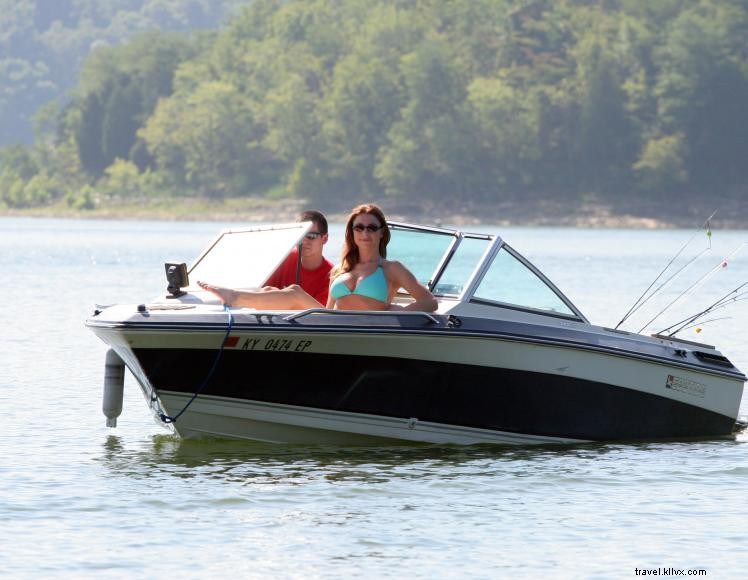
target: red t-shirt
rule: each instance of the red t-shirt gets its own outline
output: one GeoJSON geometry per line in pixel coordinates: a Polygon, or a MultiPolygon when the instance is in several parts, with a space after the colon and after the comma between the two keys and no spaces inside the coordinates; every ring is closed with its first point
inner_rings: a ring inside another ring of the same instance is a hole
{"type": "MultiPolygon", "coordinates": [[[[300,270],[300,280],[299,285],[322,305],[326,305],[328,299],[329,285],[329,273],[333,266],[331,262],[323,258],[322,264],[315,269],[311,270],[307,269],[302,266],[300,270]]],[[[296,283],[296,275],[298,255],[298,249],[294,248],[290,254],[286,259],[276,270],[265,283],[266,286],[272,286],[278,288],[283,288],[296,283]]]]}

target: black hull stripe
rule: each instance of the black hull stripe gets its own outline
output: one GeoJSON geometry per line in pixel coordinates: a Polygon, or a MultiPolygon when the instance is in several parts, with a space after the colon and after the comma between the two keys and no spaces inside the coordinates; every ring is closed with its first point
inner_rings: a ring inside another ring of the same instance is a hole
{"type": "MultiPolygon", "coordinates": [[[[256,401],[425,421],[441,424],[550,437],[601,441],[698,437],[729,435],[734,427],[734,420],[726,416],[662,397],[596,382],[561,376],[505,369],[384,357],[250,351],[225,351],[218,368],[203,393],[238,400],[256,401]]],[[[151,383],[157,389],[192,394],[203,381],[215,357],[214,350],[136,349],[135,354],[151,383]]]]}

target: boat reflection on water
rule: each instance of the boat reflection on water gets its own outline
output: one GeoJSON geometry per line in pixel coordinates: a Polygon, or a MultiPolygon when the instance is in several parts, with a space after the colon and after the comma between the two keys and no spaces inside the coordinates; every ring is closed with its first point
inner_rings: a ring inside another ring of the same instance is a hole
{"type": "MultiPolygon", "coordinates": [[[[212,295],[192,284],[200,279],[235,288],[259,288],[309,229],[309,222],[223,231],[184,273],[172,267],[169,294],[150,301],[99,308],[85,323],[136,377],[153,412],[180,437],[213,437],[296,444],[390,445],[404,442],[470,444],[539,444],[593,441],[673,439],[728,436],[735,432],[745,376],[714,347],[664,336],[647,336],[592,325],[572,302],[534,266],[497,235],[390,222],[392,237],[387,256],[405,263],[439,300],[437,312],[307,310],[294,312],[223,308],[212,295]]],[[[105,403],[117,420],[116,384],[105,403]]],[[[405,305],[412,299],[402,291],[395,301],[405,305]]]]}

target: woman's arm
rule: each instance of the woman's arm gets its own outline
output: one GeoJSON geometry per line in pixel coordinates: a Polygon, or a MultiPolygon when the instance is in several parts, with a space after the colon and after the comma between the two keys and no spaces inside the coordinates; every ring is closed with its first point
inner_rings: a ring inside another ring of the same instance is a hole
{"type": "MultiPolygon", "coordinates": [[[[336,301],[335,300],[330,292],[328,290],[328,299],[325,308],[330,309],[334,309],[336,301]]],[[[332,285],[332,279],[330,282],[330,288],[332,285]]]]}
{"type": "MultiPolygon", "coordinates": [[[[411,310],[429,312],[435,311],[438,306],[437,301],[428,289],[415,278],[411,271],[398,261],[391,261],[389,265],[387,274],[391,284],[395,289],[402,288],[406,290],[415,301],[402,308],[406,310],[411,310]]],[[[391,309],[399,309],[395,307],[391,309]]]]}

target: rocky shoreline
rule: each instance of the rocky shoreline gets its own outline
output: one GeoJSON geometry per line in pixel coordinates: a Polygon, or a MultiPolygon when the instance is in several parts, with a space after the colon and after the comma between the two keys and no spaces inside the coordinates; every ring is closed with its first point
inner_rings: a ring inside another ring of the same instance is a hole
{"type": "MultiPolygon", "coordinates": [[[[542,227],[615,228],[647,229],[699,227],[716,210],[712,225],[726,229],[748,229],[748,200],[740,196],[719,199],[706,196],[702,198],[680,198],[676,200],[632,199],[611,203],[592,198],[528,198],[521,200],[504,200],[494,203],[461,203],[455,200],[443,203],[414,204],[400,199],[374,199],[384,210],[390,219],[435,225],[473,226],[486,225],[542,227]]],[[[102,204],[93,209],[73,209],[62,203],[53,206],[16,210],[0,209],[0,216],[15,216],[83,219],[144,219],[181,221],[254,222],[292,221],[302,208],[315,207],[323,211],[331,222],[344,222],[350,210],[359,201],[341,202],[333,207],[298,199],[270,200],[255,198],[236,198],[219,201],[192,198],[152,200],[148,199],[102,204]]]]}

